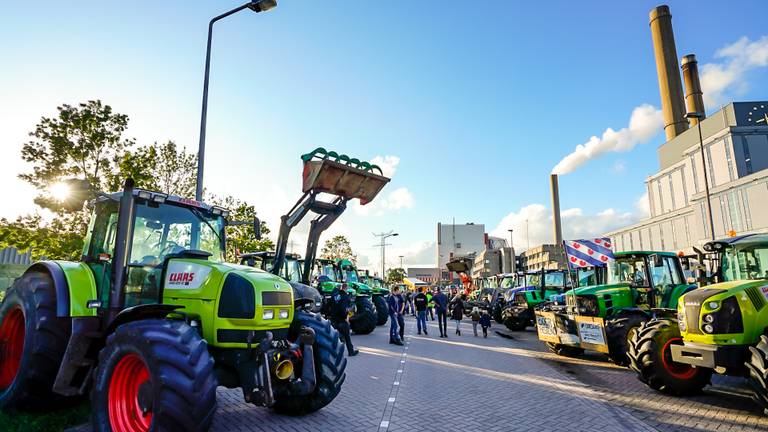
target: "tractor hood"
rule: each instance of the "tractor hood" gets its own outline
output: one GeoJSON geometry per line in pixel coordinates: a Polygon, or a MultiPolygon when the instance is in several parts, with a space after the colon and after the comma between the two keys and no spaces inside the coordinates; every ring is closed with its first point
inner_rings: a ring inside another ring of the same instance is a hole
{"type": "Polygon", "coordinates": [[[604,294],[612,294],[620,290],[628,290],[631,286],[628,284],[607,284],[603,285],[598,285],[581,287],[574,290],[568,290],[563,293],[568,296],[575,295],[593,295],[600,296],[604,294]]]}
{"type": "Polygon", "coordinates": [[[196,259],[170,259],[164,275],[164,297],[179,298],[194,298],[208,300],[216,299],[225,278],[230,274],[234,273],[249,281],[259,291],[281,291],[292,292],[291,285],[283,279],[268,272],[248,266],[213,262],[196,259]]]}
{"type": "Polygon", "coordinates": [[[359,282],[348,282],[348,287],[350,287],[354,289],[358,295],[369,295],[373,292],[372,291],[371,287],[363,283],[359,282]]]}
{"type": "Polygon", "coordinates": [[[685,294],[681,297],[681,302],[690,301],[695,301],[699,302],[707,300],[721,300],[734,295],[743,293],[754,303],[760,304],[764,302],[768,304],[768,280],[761,280],[749,281],[741,280],[739,281],[730,281],[706,286],[689,292],[685,294]]]}

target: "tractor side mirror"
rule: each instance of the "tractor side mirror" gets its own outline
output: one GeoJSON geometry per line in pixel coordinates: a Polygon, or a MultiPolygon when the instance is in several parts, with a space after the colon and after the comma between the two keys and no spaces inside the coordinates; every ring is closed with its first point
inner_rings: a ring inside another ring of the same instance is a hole
{"type": "Polygon", "coordinates": [[[262,240],[261,222],[259,218],[258,217],[254,217],[253,222],[254,235],[257,240],[262,240]]]}

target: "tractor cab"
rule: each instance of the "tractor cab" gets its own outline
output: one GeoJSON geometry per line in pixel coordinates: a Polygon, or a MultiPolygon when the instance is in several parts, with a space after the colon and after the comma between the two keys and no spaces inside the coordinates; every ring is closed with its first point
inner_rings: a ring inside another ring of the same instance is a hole
{"type": "Polygon", "coordinates": [[[371,288],[362,280],[355,265],[351,260],[345,259],[340,259],[335,262],[341,276],[341,282],[344,282],[355,290],[358,296],[369,296],[372,292],[371,288]]]}
{"type": "Polygon", "coordinates": [[[523,330],[534,323],[534,308],[571,288],[572,284],[568,272],[563,270],[550,270],[544,269],[536,272],[529,272],[525,274],[525,286],[508,291],[507,295],[511,298],[502,312],[502,320],[509,329],[515,331],[523,330]]]}

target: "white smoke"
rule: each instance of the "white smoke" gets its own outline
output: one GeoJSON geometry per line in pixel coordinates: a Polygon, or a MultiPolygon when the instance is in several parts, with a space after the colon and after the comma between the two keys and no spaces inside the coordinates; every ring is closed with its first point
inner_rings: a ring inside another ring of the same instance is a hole
{"type": "Polygon", "coordinates": [[[768,66],[768,36],[764,36],[753,42],[746,37],[742,37],[737,41],[718,50],[715,54],[715,58],[724,60],[720,63],[708,63],[701,66],[701,73],[700,77],[705,104],[708,109],[716,108],[728,100],[729,89],[736,85],[735,90],[737,94],[744,94],[748,89],[748,85],[745,79],[745,74],[754,69],[768,66]]]}

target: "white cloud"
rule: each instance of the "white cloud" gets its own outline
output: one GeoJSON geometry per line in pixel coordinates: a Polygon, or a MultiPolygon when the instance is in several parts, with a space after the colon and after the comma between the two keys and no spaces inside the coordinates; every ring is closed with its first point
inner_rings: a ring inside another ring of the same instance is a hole
{"type": "Polygon", "coordinates": [[[394,211],[411,208],[416,204],[413,195],[407,187],[400,187],[388,193],[385,197],[381,197],[366,205],[362,205],[357,201],[353,202],[351,206],[357,214],[365,216],[373,214],[378,215],[384,214],[387,211],[394,211]]]}
{"type": "Polygon", "coordinates": [[[626,165],[625,161],[621,160],[616,160],[618,161],[615,161],[611,169],[614,174],[620,174],[625,172],[626,170],[626,165]]]}
{"type": "MultiPolygon", "coordinates": [[[[515,245],[516,253],[541,244],[550,244],[554,242],[553,222],[551,210],[542,204],[531,204],[521,208],[516,212],[512,212],[505,216],[490,234],[497,237],[509,238],[508,230],[513,228],[514,247],[515,245]]],[[[575,239],[595,237],[623,226],[629,225],[641,219],[641,215],[629,212],[620,212],[612,208],[606,209],[594,214],[585,213],[581,208],[571,208],[561,212],[564,239],[575,239]]]]}
{"type": "Polygon", "coordinates": [[[371,159],[371,163],[379,166],[382,170],[384,177],[392,178],[394,175],[400,162],[400,158],[397,156],[388,155],[382,156],[378,155],[371,159]]]}
{"type": "Polygon", "coordinates": [[[551,173],[563,175],[572,172],[583,164],[608,152],[616,152],[629,151],[639,144],[647,142],[658,134],[663,127],[663,118],[660,110],[648,104],[644,104],[635,108],[632,112],[628,126],[617,131],[611,128],[606,128],[601,137],[593,136],[585,143],[577,145],[573,152],[564,157],[553,169],[551,173]]]}
{"type": "Polygon", "coordinates": [[[742,37],[737,41],[720,49],[715,53],[715,58],[722,59],[722,63],[708,63],[701,66],[701,84],[705,103],[708,109],[715,108],[728,100],[731,87],[736,86],[735,93],[742,94],[748,90],[748,84],[745,79],[745,74],[754,69],[768,66],[768,36],[764,36],[755,41],[751,41],[746,37],[742,37]]]}

